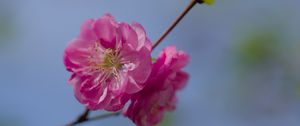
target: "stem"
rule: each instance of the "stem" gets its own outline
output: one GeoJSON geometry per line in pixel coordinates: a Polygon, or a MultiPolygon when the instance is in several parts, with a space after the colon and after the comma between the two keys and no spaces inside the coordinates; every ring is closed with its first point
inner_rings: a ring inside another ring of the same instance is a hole
{"type": "Polygon", "coordinates": [[[162,35],[153,45],[152,48],[152,50],[158,46],[156,45],[159,45],[162,41],[175,27],[183,18],[197,3],[197,1],[196,0],[192,0],[190,3],[185,9],[175,20],[171,25],[162,35]]]}
{"type": "Polygon", "coordinates": [[[109,113],[93,117],[89,118],[88,117],[89,110],[87,108],[77,119],[77,120],[66,125],[64,126],[74,126],[78,124],[86,122],[95,120],[102,119],[114,116],[117,116],[121,114],[121,112],[111,113],[109,113]]]}
{"type": "Polygon", "coordinates": [[[90,111],[90,110],[86,108],[84,112],[80,115],[79,115],[75,121],[71,123],[66,125],[67,126],[72,126],[77,124],[88,120],[88,115],[90,111]]]}

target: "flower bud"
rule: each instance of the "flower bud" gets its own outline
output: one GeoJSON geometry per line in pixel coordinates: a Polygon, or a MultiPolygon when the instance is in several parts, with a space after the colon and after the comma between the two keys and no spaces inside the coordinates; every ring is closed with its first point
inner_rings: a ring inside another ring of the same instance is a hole
{"type": "Polygon", "coordinates": [[[198,3],[203,4],[203,3],[208,5],[212,5],[214,2],[214,0],[196,0],[198,3]]]}

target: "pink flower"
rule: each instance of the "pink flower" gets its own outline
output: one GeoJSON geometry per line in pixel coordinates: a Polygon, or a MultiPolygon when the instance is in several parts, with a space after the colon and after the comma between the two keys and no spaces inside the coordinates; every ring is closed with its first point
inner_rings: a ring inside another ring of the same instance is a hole
{"type": "Polygon", "coordinates": [[[80,34],[67,45],[64,54],[64,62],[66,69],[72,73],[69,83],[73,85],[75,95],[79,102],[86,105],[90,109],[94,110],[99,109],[104,109],[110,111],[115,111],[120,110],[129,99],[130,94],[136,93],[144,88],[145,82],[150,75],[152,66],[151,63],[151,43],[146,34],[143,28],[140,24],[136,23],[129,24],[121,22],[116,22],[114,18],[109,14],[107,14],[97,20],[91,19],[82,24],[80,34]]]}
{"type": "Polygon", "coordinates": [[[183,87],[186,83],[188,79],[188,74],[180,70],[187,64],[189,59],[187,54],[181,51],[177,51],[174,46],[169,46],[162,51],[159,56],[157,60],[154,64],[151,75],[146,83],[146,87],[141,91],[136,94],[132,97],[132,101],[130,105],[127,110],[123,113],[128,117],[135,123],[139,126],[152,126],[160,122],[164,115],[165,111],[170,111],[175,109],[176,97],[176,92],[183,87]]]}

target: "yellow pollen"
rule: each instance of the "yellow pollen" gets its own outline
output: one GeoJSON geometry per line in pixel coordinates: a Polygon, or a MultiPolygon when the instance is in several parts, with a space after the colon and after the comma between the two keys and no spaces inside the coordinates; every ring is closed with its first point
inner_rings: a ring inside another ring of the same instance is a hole
{"type": "Polygon", "coordinates": [[[100,68],[104,70],[111,70],[115,69],[117,70],[121,68],[122,66],[120,59],[117,53],[118,52],[113,51],[115,50],[110,49],[106,49],[104,53],[104,55],[105,55],[102,63],[100,64],[99,65],[100,68]]]}

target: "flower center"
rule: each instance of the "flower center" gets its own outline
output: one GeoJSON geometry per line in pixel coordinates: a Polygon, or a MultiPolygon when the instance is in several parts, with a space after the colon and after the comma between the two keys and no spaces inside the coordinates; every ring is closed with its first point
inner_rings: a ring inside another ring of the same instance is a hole
{"type": "Polygon", "coordinates": [[[118,51],[111,49],[107,49],[103,51],[104,56],[102,62],[97,65],[99,69],[99,70],[103,71],[103,73],[101,77],[100,82],[102,82],[108,79],[109,78],[113,77],[118,81],[120,81],[120,78],[119,71],[122,67],[123,65],[121,61],[121,58],[118,51]]]}
{"type": "Polygon", "coordinates": [[[122,64],[120,60],[120,56],[119,56],[118,52],[117,52],[112,49],[107,49],[104,51],[104,55],[105,55],[102,63],[98,65],[101,65],[99,66],[102,70],[106,70],[110,71],[116,69],[114,70],[118,70],[122,68],[122,64]]]}
{"type": "Polygon", "coordinates": [[[101,82],[105,81],[110,78],[112,77],[118,81],[120,81],[120,77],[119,73],[120,71],[123,67],[125,63],[122,60],[119,49],[110,49],[112,48],[105,49],[98,45],[100,44],[96,43],[95,44],[91,49],[91,54],[89,58],[88,57],[90,64],[91,67],[90,67],[93,72],[99,73],[99,75],[96,80],[96,81],[101,82]]]}

